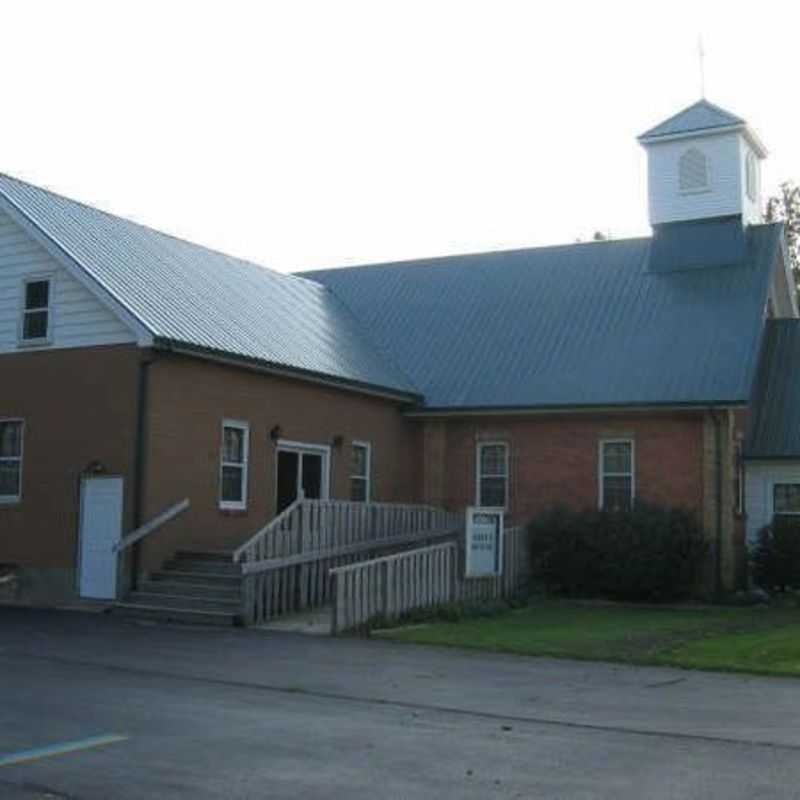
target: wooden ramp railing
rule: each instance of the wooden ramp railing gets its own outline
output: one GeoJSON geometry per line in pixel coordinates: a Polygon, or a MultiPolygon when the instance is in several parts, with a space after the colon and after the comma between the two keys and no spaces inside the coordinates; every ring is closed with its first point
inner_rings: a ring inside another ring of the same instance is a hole
{"type": "Polygon", "coordinates": [[[332,599],[330,569],[387,552],[433,542],[457,535],[463,516],[429,506],[298,499],[233,553],[233,562],[241,564],[243,577],[242,598],[244,624],[260,624],[278,615],[321,606],[332,599]]]}
{"type": "Polygon", "coordinates": [[[450,603],[455,596],[457,542],[447,542],[332,569],[331,574],[334,580],[331,634],[357,628],[376,618],[394,619],[411,610],[450,603]]]}
{"type": "Polygon", "coordinates": [[[415,609],[430,608],[458,601],[474,603],[511,597],[518,592],[527,573],[528,564],[525,528],[510,528],[505,531],[503,574],[497,577],[479,578],[465,578],[463,572],[463,535],[452,541],[331,569],[333,604],[331,633],[362,629],[375,619],[394,620],[415,609]]]}

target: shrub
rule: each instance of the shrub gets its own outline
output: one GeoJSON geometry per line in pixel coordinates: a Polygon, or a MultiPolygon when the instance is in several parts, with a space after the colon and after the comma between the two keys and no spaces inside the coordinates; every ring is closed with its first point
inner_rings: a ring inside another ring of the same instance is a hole
{"type": "Polygon", "coordinates": [[[538,516],[528,525],[533,574],[543,581],[548,591],[579,597],[599,597],[630,601],[665,601],[687,596],[696,588],[707,550],[702,531],[695,514],[687,510],[639,504],[630,513],[595,510],[573,511],[562,507],[551,508],[538,516]]]}
{"type": "Polygon", "coordinates": [[[800,522],[796,518],[776,516],[771,524],[759,531],[757,542],[750,552],[750,558],[753,579],[756,584],[767,591],[779,590],[784,591],[789,588],[800,588],[800,522]]]}

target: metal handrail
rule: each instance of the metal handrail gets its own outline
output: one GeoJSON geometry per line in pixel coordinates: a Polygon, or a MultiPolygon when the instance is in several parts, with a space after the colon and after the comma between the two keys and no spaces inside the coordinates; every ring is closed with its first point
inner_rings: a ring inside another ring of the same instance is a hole
{"type": "Polygon", "coordinates": [[[176,517],[190,507],[190,500],[186,498],[167,509],[156,517],[149,521],[121,539],[114,545],[113,552],[120,552],[154,532],[169,521],[176,517]]]}

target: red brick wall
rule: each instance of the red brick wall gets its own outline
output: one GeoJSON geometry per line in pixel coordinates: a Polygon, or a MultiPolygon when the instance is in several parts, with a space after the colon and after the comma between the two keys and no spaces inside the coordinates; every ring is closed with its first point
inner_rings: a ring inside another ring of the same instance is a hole
{"type": "Polygon", "coordinates": [[[445,502],[451,509],[475,504],[476,444],[479,440],[506,440],[510,446],[510,511],[515,522],[525,522],[541,509],[556,503],[563,503],[576,508],[596,506],[598,501],[598,444],[601,438],[629,437],[635,440],[635,475],[637,496],[658,503],[683,506],[701,511],[703,501],[703,422],[700,414],[652,414],[621,415],[576,415],[448,419],[446,426],[446,475],[445,502]]]}

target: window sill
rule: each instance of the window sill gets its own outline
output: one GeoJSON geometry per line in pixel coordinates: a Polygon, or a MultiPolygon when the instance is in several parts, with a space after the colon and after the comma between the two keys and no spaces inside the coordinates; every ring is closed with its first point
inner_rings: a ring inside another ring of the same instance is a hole
{"type": "Polygon", "coordinates": [[[246,516],[248,512],[246,506],[218,506],[219,513],[223,516],[234,517],[241,517],[246,516]]]}
{"type": "Polygon", "coordinates": [[[25,340],[17,340],[17,349],[34,349],[52,346],[52,339],[48,338],[47,339],[25,340]]]}
{"type": "Polygon", "coordinates": [[[18,506],[22,504],[22,497],[0,497],[0,507],[7,507],[18,506]]]}

